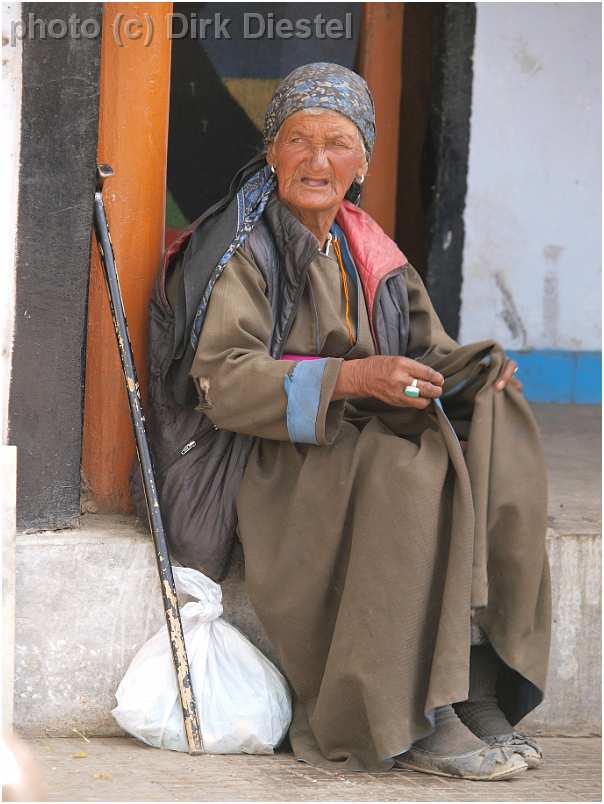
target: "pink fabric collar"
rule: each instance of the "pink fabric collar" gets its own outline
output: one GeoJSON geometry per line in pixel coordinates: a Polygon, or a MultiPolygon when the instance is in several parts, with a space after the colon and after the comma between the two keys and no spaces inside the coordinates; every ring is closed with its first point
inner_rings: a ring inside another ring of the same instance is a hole
{"type": "Polygon", "coordinates": [[[336,216],[336,221],[344,232],[362,284],[370,322],[373,332],[373,321],[372,317],[374,301],[380,280],[387,274],[397,268],[405,265],[409,261],[396,244],[368,214],[349,201],[343,201],[336,216]]]}

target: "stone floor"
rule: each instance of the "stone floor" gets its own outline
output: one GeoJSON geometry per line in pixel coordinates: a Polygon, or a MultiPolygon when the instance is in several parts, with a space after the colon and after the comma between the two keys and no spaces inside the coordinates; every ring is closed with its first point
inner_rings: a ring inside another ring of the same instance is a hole
{"type": "Polygon", "coordinates": [[[469,782],[404,771],[375,774],[333,774],[296,762],[289,752],[272,756],[222,755],[191,756],[149,748],[131,738],[93,738],[88,742],[75,738],[40,738],[27,741],[47,787],[47,800],[52,801],[549,801],[601,801],[601,740],[597,738],[539,738],[546,756],[542,769],[529,771],[512,780],[491,783],[469,782]]]}

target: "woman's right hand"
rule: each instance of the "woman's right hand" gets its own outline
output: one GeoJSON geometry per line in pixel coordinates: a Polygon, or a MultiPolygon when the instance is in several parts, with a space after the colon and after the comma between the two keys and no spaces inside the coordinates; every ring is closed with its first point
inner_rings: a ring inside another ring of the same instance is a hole
{"type": "Polygon", "coordinates": [[[430,399],[441,397],[444,378],[440,373],[417,361],[405,357],[377,355],[359,359],[346,361],[342,363],[332,400],[355,396],[366,397],[374,397],[394,406],[424,409],[430,404],[430,399]],[[404,393],[405,387],[411,384],[414,379],[418,380],[417,386],[421,395],[417,398],[408,397],[404,393]]]}

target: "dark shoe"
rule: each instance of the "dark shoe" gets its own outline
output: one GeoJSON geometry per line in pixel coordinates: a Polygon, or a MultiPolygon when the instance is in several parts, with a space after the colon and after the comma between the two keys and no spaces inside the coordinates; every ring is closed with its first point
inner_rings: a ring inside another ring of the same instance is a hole
{"type": "Polygon", "coordinates": [[[533,769],[537,768],[542,764],[543,756],[541,749],[535,741],[524,734],[515,731],[510,734],[482,737],[484,742],[493,747],[499,747],[508,748],[522,756],[529,769],[533,769]]]}
{"type": "Polygon", "coordinates": [[[396,768],[412,770],[442,776],[453,777],[476,781],[491,781],[508,779],[526,771],[529,767],[522,756],[510,748],[497,745],[492,747],[486,746],[463,754],[453,754],[447,755],[437,754],[413,747],[405,753],[394,758],[396,768]]]}

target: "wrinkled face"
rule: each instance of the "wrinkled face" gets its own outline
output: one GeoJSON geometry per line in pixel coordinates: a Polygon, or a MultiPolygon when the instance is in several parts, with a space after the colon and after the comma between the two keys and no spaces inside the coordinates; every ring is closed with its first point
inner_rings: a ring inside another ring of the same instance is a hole
{"type": "Polygon", "coordinates": [[[277,175],[279,198],[293,208],[321,211],[337,208],[356,177],[364,176],[367,170],[367,161],[359,130],[353,122],[337,112],[328,110],[315,113],[307,110],[302,110],[291,115],[284,121],[274,141],[269,145],[267,153],[268,162],[274,166],[277,175]]]}

